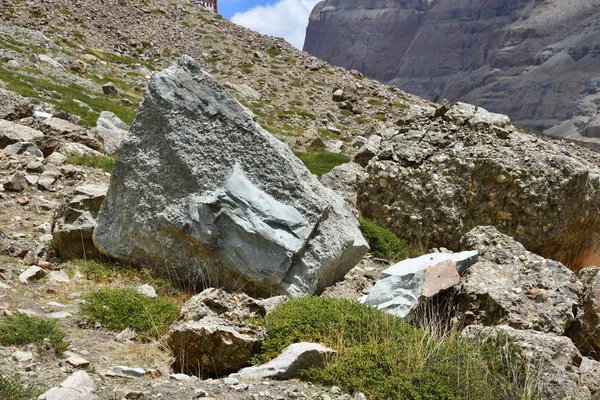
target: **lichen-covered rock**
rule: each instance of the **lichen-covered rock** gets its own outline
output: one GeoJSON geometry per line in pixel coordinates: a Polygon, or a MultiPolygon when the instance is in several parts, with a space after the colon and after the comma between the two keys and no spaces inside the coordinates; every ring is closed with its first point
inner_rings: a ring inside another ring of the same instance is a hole
{"type": "Polygon", "coordinates": [[[373,220],[402,236],[430,247],[460,248],[460,238],[475,226],[494,226],[500,231],[514,238],[536,254],[563,262],[574,270],[588,266],[589,259],[600,252],[599,230],[600,222],[600,171],[597,154],[589,150],[565,143],[558,143],[514,130],[506,117],[460,103],[442,115],[435,115],[435,110],[412,107],[399,116],[397,129],[382,130],[383,138],[377,156],[370,161],[366,169],[367,178],[359,181],[357,203],[362,215],[373,220]]]}
{"type": "Polygon", "coordinates": [[[289,148],[258,126],[242,109],[239,103],[189,57],[183,57],[174,61],[168,69],[153,76],[146,97],[119,153],[107,196],[99,216],[93,240],[103,253],[130,263],[141,264],[189,283],[218,286],[264,294],[284,293],[296,296],[320,291],[343,276],[361,259],[368,247],[350,210],[337,195],[323,186],[293,154],[289,148]]]}
{"type": "Polygon", "coordinates": [[[581,368],[583,358],[575,346],[568,337],[528,330],[519,330],[506,326],[485,327],[474,325],[466,328],[463,332],[463,336],[485,340],[492,340],[498,338],[509,341],[516,346],[518,356],[528,364],[529,374],[535,374],[529,378],[540,388],[544,399],[569,400],[584,400],[591,399],[591,394],[588,388],[580,384],[581,368]]]}
{"type": "Polygon", "coordinates": [[[471,266],[461,279],[461,283],[454,288],[454,298],[464,324],[497,325],[505,324],[518,329],[529,329],[563,335],[575,319],[574,310],[580,303],[582,288],[574,273],[559,262],[543,258],[528,251],[520,243],[490,227],[477,227],[465,235],[464,242],[465,246],[479,251],[480,257],[478,262],[471,266]]]}
{"type": "Polygon", "coordinates": [[[102,185],[87,184],[77,187],[71,195],[66,198],[59,208],[53,221],[52,228],[52,245],[62,258],[95,257],[99,255],[92,240],[92,235],[96,225],[96,219],[102,203],[106,195],[107,187],[102,185]]]}
{"type": "Polygon", "coordinates": [[[582,270],[578,275],[579,280],[583,283],[583,293],[580,306],[575,320],[567,332],[573,341],[584,355],[592,356],[596,358],[600,358],[600,268],[596,267],[590,267],[582,270]]]}

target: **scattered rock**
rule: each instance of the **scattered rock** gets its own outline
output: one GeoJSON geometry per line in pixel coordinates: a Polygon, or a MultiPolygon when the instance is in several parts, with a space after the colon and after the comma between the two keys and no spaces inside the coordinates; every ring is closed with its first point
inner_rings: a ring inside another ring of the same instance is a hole
{"type": "Polygon", "coordinates": [[[136,287],[136,291],[137,293],[145,296],[150,298],[154,298],[158,297],[155,290],[151,285],[145,284],[140,286],[136,287]]]}
{"type": "Polygon", "coordinates": [[[12,144],[20,142],[33,142],[35,139],[40,138],[44,135],[41,131],[9,121],[0,119],[0,148],[4,148],[12,144]]]}
{"type": "Polygon", "coordinates": [[[114,373],[118,376],[138,377],[142,377],[146,374],[145,370],[141,368],[133,368],[125,366],[113,366],[108,368],[108,370],[112,371],[114,373]]]}
{"type": "Polygon", "coordinates": [[[89,365],[89,361],[81,357],[81,356],[80,356],[75,355],[71,356],[66,359],[66,363],[67,363],[77,368],[82,367],[86,367],[89,365]]]}
{"type": "Polygon", "coordinates": [[[89,184],[77,187],[72,194],[68,196],[59,208],[54,218],[52,234],[53,236],[52,245],[62,257],[66,258],[85,257],[92,257],[99,256],[92,240],[93,232],[96,226],[96,218],[106,194],[107,186],[89,184]]]}
{"type": "Polygon", "coordinates": [[[10,100],[6,99],[1,101],[0,102],[0,119],[4,120],[13,121],[19,120],[25,118],[31,117],[34,111],[33,104],[23,99],[15,100],[10,100]]]}
{"type": "Polygon", "coordinates": [[[95,385],[93,379],[85,372],[81,370],[78,370],[57,387],[50,389],[39,397],[40,400],[100,400],[94,393],[95,391],[95,385]]]}
{"type": "Polygon", "coordinates": [[[53,271],[49,273],[48,277],[50,282],[57,283],[66,283],[70,282],[70,279],[67,273],[63,271],[53,271]]]}
{"type": "Polygon", "coordinates": [[[13,154],[23,154],[28,153],[34,156],[39,157],[43,157],[44,155],[40,149],[34,144],[30,142],[18,142],[7,146],[1,151],[13,154]]]}
{"type": "Polygon", "coordinates": [[[12,358],[14,361],[22,363],[23,362],[27,362],[33,360],[33,354],[29,351],[17,351],[12,354],[12,358]]]}
{"type": "Polygon", "coordinates": [[[318,343],[294,343],[284,349],[280,356],[262,365],[244,368],[231,376],[242,379],[263,379],[267,378],[276,379],[291,379],[298,378],[301,371],[310,368],[324,368],[327,358],[336,354],[337,352],[318,343]]]}
{"type": "Polygon", "coordinates": [[[28,284],[30,281],[37,280],[44,278],[46,275],[46,271],[39,267],[35,266],[32,266],[19,275],[19,281],[23,284],[28,284]]]}
{"type": "Polygon", "coordinates": [[[110,83],[103,84],[102,87],[103,93],[106,95],[115,97],[118,96],[119,93],[117,89],[114,85],[115,84],[108,82],[110,83]]]}
{"type": "Polygon", "coordinates": [[[129,328],[127,328],[122,331],[119,334],[115,335],[115,340],[119,341],[120,342],[133,341],[137,339],[137,333],[133,330],[129,328]]]}
{"type": "Polygon", "coordinates": [[[239,104],[208,74],[191,59],[184,56],[174,61],[168,69],[153,76],[148,92],[129,135],[119,153],[119,160],[112,174],[110,188],[94,233],[94,243],[104,254],[131,263],[142,263],[159,271],[166,267],[183,281],[196,283],[202,280],[227,287],[235,283],[235,290],[249,290],[261,294],[288,293],[296,296],[321,291],[334,281],[342,278],[367,250],[367,245],[359,230],[357,221],[336,195],[322,186],[288,148],[257,125],[244,113],[239,104]],[[144,161],[149,154],[155,154],[150,165],[144,161]]]}
{"type": "Polygon", "coordinates": [[[97,137],[103,143],[104,151],[108,154],[116,154],[120,148],[123,140],[128,132],[129,126],[122,121],[115,115],[111,112],[103,111],[97,121],[96,128],[92,129],[91,133],[97,137]]]}
{"type": "Polygon", "coordinates": [[[84,61],[80,60],[74,60],[71,64],[69,68],[74,71],[80,74],[85,74],[87,71],[87,65],[84,61]]]}
{"type": "Polygon", "coordinates": [[[323,141],[315,130],[307,130],[298,138],[296,144],[299,146],[307,148],[321,148],[325,146],[323,141]]]}

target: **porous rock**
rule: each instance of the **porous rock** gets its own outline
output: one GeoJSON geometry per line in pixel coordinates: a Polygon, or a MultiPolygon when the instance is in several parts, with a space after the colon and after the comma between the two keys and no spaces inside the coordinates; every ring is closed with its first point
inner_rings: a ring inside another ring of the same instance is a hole
{"type": "Polygon", "coordinates": [[[410,240],[418,241],[432,247],[460,248],[461,237],[476,226],[492,226],[512,237],[537,254],[560,261],[575,270],[587,266],[588,259],[599,252],[598,227],[600,223],[600,172],[595,154],[588,150],[515,131],[504,116],[495,115],[477,107],[462,104],[454,107],[443,116],[435,117],[435,109],[412,107],[402,111],[397,128],[383,131],[380,149],[366,167],[367,177],[358,182],[358,208],[363,216],[373,220],[410,240]]]}
{"type": "Polygon", "coordinates": [[[59,208],[54,218],[52,226],[52,245],[61,257],[67,258],[84,257],[94,257],[99,255],[94,246],[92,239],[93,232],[96,226],[96,219],[102,203],[106,195],[107,187],[102,185],[88,184],[77,187],[72,194],[65,199],[59,208]]]}
{"type": "Polygon", "coordinates": [[[103,253],[130,263],[143,264],[167,275],[167,271],[185,281],[200,285],[204,282],[265,294],[285,293],[295,295],[318,292],[342,277],[357,263],[368,248],[355,219],[337,195],[323,187],[287,147],[257,125],[225,90],[191,58],[184,56],[174,61],[168,69],[153,76],[145,99],[120,151],[94,235],[94,242],[103,253]]]}
{"type": "Polygon", "coordinates": [[[583,358],[571,340],[567,337],[530,330],[518,330],[505,325],[490,327],[484,327],[477,325],[467,326],[462,335],[481,340],[504,340],[507,344],[503,348],[508,349],[508,341],[516,346],[517,355],[528,364],[529,372],[536,374],[530,379],[534,379],[542,391],[543,399],[571,400],[575,399],[579,400],[590,399],[590,393],[587,388],[580,384],[581,376],[580,366],[582,365],[583,358]]]}
{"type": "Polygon", "coordinates": [[[264,364],[257,366],[247,367],[230,376],[240,379],[291,379],[298,378],[300,372],[309,368],[324,368],[328,357],[334,356],[337,352],[319,343],[293,343],[284,349],[280,355],[274,359],[264,364]]]}
{"type": "Polygon", "coordinates": [[[467,251],[458,253],[431,253],[412,259],[404,260],[383,271],[380,279],[376,283],[365,300],[365,304],[371,305],[404,319],[411,319],[423,300],[432,297],[443,290],[448,289],[459,283],[459,274],[464,272],[478,260],[478,251],[467,251]]]}
{"type": "Polygon", "coordinates": [[[583,293],[580,306],[575,320],[567,332],[573,341],[584,355],[592,356],[596,358],[600,358],[600,268],[596,267],[588,267],[579,272],[578,277],[583,285],[583,293]]]}
{"type": "Polygon", "coordinates": [[[583,287],[573,272],[561,263],[541,257],[526,250],[523,245],[492,227],[476,227],[464,237],[464,246],[478,250],[480,257],[478,262],[471,266],[461,278],[461,283],[454,288],[454,298],[464,324],[497,325],[505,324],[518,329],[529,329],[563,335],[575,319],[574,309],[579,305],[583,287]]]}

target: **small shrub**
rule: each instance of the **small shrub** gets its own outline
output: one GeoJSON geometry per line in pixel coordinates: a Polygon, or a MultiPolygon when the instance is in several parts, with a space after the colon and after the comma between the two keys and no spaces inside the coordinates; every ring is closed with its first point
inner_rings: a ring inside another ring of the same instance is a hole
{"type": "Polygon", "coordinates": [[[116,157],[106,156],[77,155],[79,156],[71,156],[67,158],[66,163],[76,165],[91,167],[101,169],[106,172],[111,173],[115,165],[116,157]]]}
{"type": "Polygon", "coordinates": [[[41,317],[34,317],[19,313],[14,315],[0,319],[0,343],[4,345],[23,345],[33,343],[37,345],[41,345],[44,339],[49,339],[58,356],[69,348],[69,344],[65,339],[66,335],[58,326],[56,321],[41,317]]]}
{"type": "Polygon", "coordinates": [[[26,400],[35,399],[40,393],[40,391],[37,391],[30,387],[25,387],[21,382],[16,379],[12,379],[8,377],[4,376],[0,374],[0,399],[7,400],[26,400]]]}
{"type": "Polygon", "coordinates": [[[267,50],[266,53],[272,56],[277,56],[281,53],[279,49],[273,47],[267,50]]]}
{"type": "Polygon", "coordinates": [[[303,162],[310,172],[320,177],[322,175],[330,171],[335,167],[350,161],[350,157],[343,154],[332,153],[325,151],[312,151],[308,152],[295,152],[296,156],[303,162]]]}
{"type": "Polygon", "coordinates": [[[387,116],[386,116],[382,114],[377,114],[373,116],[375,117],[374,118],[383,122],[386,122],[388,120],[387,116]]]}
{"type": "Polygon", "coordinates": [[[172,300],[163,297],[151,298],[139,294],[132,288],[104,288],[92,292],[85,296],[86,303],[82,307],[83,313],[93,322],[99,322],[109,329],[119,331],[128,328],[135,329],[142,337],[153,338],[160,338],[179,314],[179,310],[172,300]]]}
{"type": "Polygon", "coordinates": [[[377,99],[374,99],[372,98],[367,101],[369,105],[379,106],[383,105],[383,102],[377,99]]]}
{"type": "Polygon", "coordinates": [[[277,308],[266,317],[264,324],[267,329],[267,335],[260,354],[254,358],[254,362],[264,362],[276,356],[289,344],[297,342],[321,342],[339,352],[329,361],[324,369],[310,369],[301,375],[305,379],[327,385],[336,385],[349,392],[363,391],[369,398],[378,399],[448,400],[471,399],[485,400],[500,399],[524,399],[519,394],[524,381],[515,378],[514,372],[521,369],[521,364],[503,363],[504,368],[490,367],[498,362],[496,355],[503,354],[504,343],[489,344],[493,357],[483,352],[479,341],[467,339],[456,333],[440,338],[427,333],[375,308],[347,300],[309,296],[292,300],[277,308]],[[515,389],[507,392],[508,387],[515,389]]]}
{"type": "Polygon", "coordinates": [[[393,262],[420,255],[418,251],[410,246],[405,240],[400,238],[391,231],[378,225],[376,223],[366,219],[359,219],[360,227],[363,235],[371,248],[371,252],[375,257],[389,260],[393,262]]]}
{"type": "Polygon", "coordinates": [[[340,109],[340,114],[342,114],[344,116],[348,117],[353,115],[352,111],[351,111],[347,109],[340,109]]]}

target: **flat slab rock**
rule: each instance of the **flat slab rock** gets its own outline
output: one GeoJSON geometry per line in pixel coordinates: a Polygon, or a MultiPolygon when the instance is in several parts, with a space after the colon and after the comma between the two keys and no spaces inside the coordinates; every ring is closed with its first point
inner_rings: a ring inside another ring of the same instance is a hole
{"type": "Polygon", "coordinates": [[[265,295],[286,294],[295,296],[318,292],[343,277],[369,249],[350,210],[339,197],[320,183],[294,155],[290,149],[256,124],[236,100],[190,57],[176,59],[165,71],[153,75],[148,92],[135,121],[123,142],[94,234],[94,243],[102,253],[129,263],[140,264],[196,285],[210,285],[265,295]]]}

